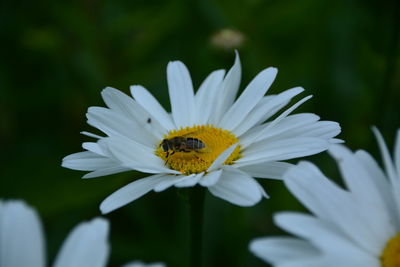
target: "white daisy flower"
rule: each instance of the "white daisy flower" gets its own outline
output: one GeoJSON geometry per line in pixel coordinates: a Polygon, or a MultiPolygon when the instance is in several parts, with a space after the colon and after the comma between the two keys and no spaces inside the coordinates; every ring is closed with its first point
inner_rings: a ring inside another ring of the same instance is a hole
{"type": "MultiPolygon", "coordinates": [[[[45,245],[41,222],[38,215],[35,210],[27,205],[22,201],[17,200],[11,201],[0,201],[0,267],[42,267],[46,266],[45,245]]],[[[53,266],[58,267],[100,267],[105,266],[108,258],[109,250],[109,245],[107,240],[109,229],[109,224],[105,219],[99,218],[95,218],[89,222],[85,222],[80,224],[73,229],[63,244],[55,259],[53,266]]]]}
{"type": "MultiPolygon", "coordinates": [[[[44,236],[40,219],[36,211],[21,200],[4,201],[0,199],[0,267],[42,267],[46,266],[46,257],[44,236]]],[[[52,266],[57,267],[102,267],[106,266],[109,254],[110,248],[108,241],[109,225],[108,221],[102,218],[96,218],[88,222],[81,223],[74,228],[63,243],[52,266]]],[[[145,264],[136,260],[123,266],[126,267],[165,267],[164,263],[159,263],[145,264]]]]}
{"type": "Polygon", "coordinates": [[[279,179],[290,164],[281,161],[315,154],[326,150],[331,143],[339,140],[333,138],[341,131],[337,122],[319,121],[318,115],[307,113],[288,115],[312,96],[305,97],[273,119],[268,121],[294,97],[303,91],[304,88],[296,87],[276,95],[264,96],[277,75],[277,68],[268,68],[260,72],[249,84],[235,102],[241,77],[241,68],[238,54],[235,63],[226,75],[224,70],[218,70],[211,73],[195,93],[188,70],[182,62],[176,61],[168,63],[167,78],[172,112],[168,113],[159,103],[151,93],[141,86],[130,86],[132,98],[113,88],[103,89],[102,96],[108,108],[90,107],[87,114],[88,124],[99,129],[108,136],[104,137],[85,132],[83,134],[99,139],[95,142],[83,143],[84,152],[75,153],[64,158],[62,165],[68,168],[90,172],[82,178],[91,178],[131,170],[135,170],[152,174],[151,176],[137,180],[116,191],[102,202],[100,209],[104,214],[131,202],[152,190],[159,192],[172,186],[181,187],[191,187],[198,184],[209,189],[210,193],[239,206],[251,206],[260,201],[265,192],[253,177],[279,179]]]}
{"type": "Polygon", "coordinates": [[[330,152],[337,162],[347,189],[340,187],[324,176],[317,167],[308,162],[302,162],[292,168],[284,175],[285,183],[290,190],[314,215],[310,215],[294,212],[285,212],[277,214],[274,218],[277,225],[300,238],[284,237],[275,237],[261,238],[251,241],[250,250],[259,257],[275,266],[335,267],[339,266],[360,267],[400,267],[400,130],[398,130],[394,152],[394,161],[390,157],[389,152],[379,131],[374,127],[374,132],[377,138],[382,155],[385,168],[385,172],[379,167],[377,163],[366,151],[360,150],[353,153],[343,146],[337,144],[331,148],[330,152]]]}
{"type": "Polygon", "coordinates": [[[167,266],[163,263],[159,262],[151,263],[146,263],[148,264],[141,262],[143,261],[134,261],[132,262],[131,262],[122,266],[123,267],[163,267],[167,266]]]}

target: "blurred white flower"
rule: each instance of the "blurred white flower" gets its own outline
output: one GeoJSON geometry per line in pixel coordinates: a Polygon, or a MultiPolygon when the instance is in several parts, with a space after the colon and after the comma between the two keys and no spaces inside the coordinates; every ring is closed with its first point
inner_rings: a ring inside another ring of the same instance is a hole
{"type": "MultiPolygon", "coordinates": [[[[44,237],[43,231],[40,219],[35,210],[20,200],[16,200],[6,201],[0,200],[0,267],[42,267],[46,266],[46,257],[44,237]]],[[[52,266],[57,267],[102,267],[106,266],[110,250],[108,242],[109,225],[108,221],[102,218],[96,218],[88,222],[81,223],[74,228],[63,243],[52,266]]],[[[153,265],[139,265],[143,267],[156,267],[153,265]]]]}
{"type": "Polygon", "coordinates": [[[382,137],[378,130],[374,128],[374,132],[377,138],[382,155],[385,168],[385,172],[379,167],[377,163],[367,152],[360,150],[353,153],[343,146],[335,145],[330,149],[330,153],[336,159],[347,189],[342,189],[324,176],[315,165],[307,162],[302,162],[288,171],[284,177],[287,188],[315,215],[309,215],[293,212],[285,212],[277,214],[274,218],[277,225],[300,238],[284,237],[275,237],[259,238],[252,241],[249,248],[254,254],[275,266],[335,267],[339,266],[360,267],[400,267],[400,130],[398,130],[394,152],[393,162],[382,137]]]}
{"type": "Polygon", "coordinates": [[[108,135],[104,137],[85,132],[86,135],[96,138],[97,142],[83,143],[84,152],[75,153],[64,158],[61,166],[78,170],[91,171],[82,178],[91,178],[131,170],[154,174],[153,175],[133,182],[115,192],[103,201],[100,208],[103,213],[107,213],[137,199],[152,190],[159,192],[172,186],[181,187],[191,187],[198,184],[209,189],[210,193],[239,206],[250,206],[259,202],[266,193],[253,177],[279,179],[291,164],[280,161],[316,154],[326,150],[330,144],[339,141],[333,137],[340,133],[339,123],[328,121],[320,121],[317,115],[309,113],[288,115],[312,96],[304,98],[268,122],[267,121],[286,105],[294,97],[303,91],[299,86],[275,95],[264,96],[274,80],[278,69],[268,68],[260,72],[250,83],[235,102],[242,73],[238,53],[234,65],[225,76],[225,70],[214,71],[207,77],[195,94],[189,72],[183,63],[178,61],[170,62],[167,68],[167,75],[172,114],[168,113],[146,89],[140,86],[131,86],[132,98],[113,88],[103,89],[102,96],[108,108],[90,107],[87,114],[88,123],[108,135]]]}
{"type": "Polygon", "coordinates": [[[150,263],[146,264],[140,261],[135,261],[128,263],[122,266],[123,267],[164,267],[167,266],[163,263],[158,262],[154,263],[150,263]]]}
{"type": "MultiPolygon", "coordinates": [[[[0,267],[39,267],[46,266],[46,258],[44,237],[41,222],[35,210],[19,200],[11,201],[0,201],[0,267]]],[[[106,265],[109,252],[109,246],[107,240],[109,225],[105,219],[100,218],[96,218],[88,222],[81,223],[73,229],[63,244],[55,260],[53,266],[58,267],[100,267],[106,265]]]]}

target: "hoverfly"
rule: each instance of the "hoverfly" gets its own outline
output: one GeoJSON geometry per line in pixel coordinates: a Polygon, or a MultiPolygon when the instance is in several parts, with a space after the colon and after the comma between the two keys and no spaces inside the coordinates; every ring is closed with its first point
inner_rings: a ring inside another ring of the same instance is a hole
{"type": "Polygon", "coordinates": [[[193,132],[180,136],[178,136],[167,139],[163,139],[163,140],[160,145],[160,146],[163,150],[163,151],[167,153],[166,155],[167,159],[170,155],[172,155],[176,152],[184,152],[188,153],[193,151],[198,152],[203,149],[207,147],[206,146],[204,142],[197,138],[191,137],[186,137],[194,134],[198,132],[193,132]],[[169,152],[172,151],[171,153],[169,152]]]}

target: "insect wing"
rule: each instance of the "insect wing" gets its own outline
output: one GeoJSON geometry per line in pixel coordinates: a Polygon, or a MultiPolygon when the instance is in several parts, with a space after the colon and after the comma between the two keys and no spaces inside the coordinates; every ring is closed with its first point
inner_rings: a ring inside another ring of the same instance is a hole
{"type": "Polygon", "coordinates": [[[186,139],[186,147],[189,149],[196,149],[198,146],[198,140],[194,138],[193,138],[190,137],[186,139]]]}
{"type": "Polygon", "coordinates": [[[191,149],[195,149],[196,150],[201,149],[205,147],[205,144],[200,140],[196,138],[193,138],[189,137],[186,142],[187,148],[191,149]]]}
{"type": "Polygon", "coordinates": [[[185,138],[190,137],[196,137],[196,135],[197,135],[204,131],[205,130],[200,129],[200,130],[190,132],[180,136],[183,137],[187,137],[185,138]]]}

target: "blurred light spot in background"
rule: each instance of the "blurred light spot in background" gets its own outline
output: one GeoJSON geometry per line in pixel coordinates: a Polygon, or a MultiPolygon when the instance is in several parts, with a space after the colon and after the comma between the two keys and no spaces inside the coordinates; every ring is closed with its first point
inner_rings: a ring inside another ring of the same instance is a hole
{"type": "Polygon", "coordinates": [[[211,36],[210,41],[212,45],[213,46],[219,49],[230,50],[238,48],[242,46],[245,40],[245,37],[243,33],[237,30],[228,28],[224,28],[216,32],[211,36]]]}

